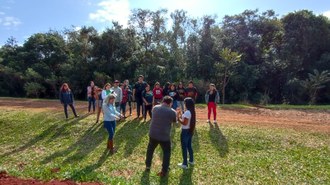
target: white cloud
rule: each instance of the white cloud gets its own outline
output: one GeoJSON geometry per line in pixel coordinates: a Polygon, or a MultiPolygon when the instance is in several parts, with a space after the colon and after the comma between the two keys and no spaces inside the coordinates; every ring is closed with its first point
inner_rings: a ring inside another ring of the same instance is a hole
{"type": "Polygon", "coordinates": [[[325,12],[322,14],[330,19],[330,10],[325,12]]]}
{"type": "Polygon", "coordinates": [[[120,24],[126,27],[129,18],[130,12],[129,4],[128,0],[104,0],[97,5],[101,8],[96,11],[97,12],[91,13],[89,14],[89,18],[90,20],[104,23],[109,22],[116,21],[120,24]]]}
{"type": "Polygon", "coordinates": [[[1,25],[7,28],[11,28],[16,27],[22,23],[18,18],[9,16],[5,16],[5,17],[0,18],[0,25],[1,25]]]}

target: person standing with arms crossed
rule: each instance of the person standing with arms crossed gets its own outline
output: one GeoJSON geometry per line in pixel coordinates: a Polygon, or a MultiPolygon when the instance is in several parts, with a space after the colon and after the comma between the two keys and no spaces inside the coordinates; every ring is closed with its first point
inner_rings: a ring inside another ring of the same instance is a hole
{"type": "Polygon", "coordinates": [[[79,117],[79,115],[77,115],[74,105],[74,97],[72,92],[67,83],[63,83],[60,89],[60,101],[61,103],[64,107],[64,111],[66,119],[68,119],[68,115],[67,108],[68,104],[70,106],[75,117],[79,117]]]}
{"type": "Polygon", "coordinates": [[[133,90],[133,97],[134,97],[136,102],[137,118],[140,118],[140,109],[142,106],[142,115],[144,111],[143,110],[143,104],[142,93],[145,89],[146,85],[146,81],[145,83],[143,75],[139,75],[138,80],[135,84],[133,90]]]}
{"type": "Polygon", "coordinates": [[[169,96],[164,96],[162,105],[155,105],[152,111],[152,116],[149,133],[149,141],[146,156],[146,162],[145,160],[146,167],[146,171],[150,171],[153,155],[156,148],[159,144],[161,146],[163,153],[163,157],[162,170],[157,175],[164,178],[168,173],[170,163],[171,151],[171,140],[170,135],[171,133],[172,123],[176,122],[176,112],[171,106],[173,99],[169,96]]]}
{"type": "Polygon", "coordinates": [[[197,90],[193,83],[193,81],[189,81],[188,86],[186,89],[186,97],[191,97],[194,101],[196,104],[197,94],[198,96],[197,90]]]}
{"type": "Polygon", "coordinates": [[[96,87],[93,81],[90,81],[90,86],[87,87],[87,91],[88,105],[88,112],[90,113],[91,109],[91,105],[93,108],[93,113],[95,113],[95,109],[96,93],[96,87]]]}

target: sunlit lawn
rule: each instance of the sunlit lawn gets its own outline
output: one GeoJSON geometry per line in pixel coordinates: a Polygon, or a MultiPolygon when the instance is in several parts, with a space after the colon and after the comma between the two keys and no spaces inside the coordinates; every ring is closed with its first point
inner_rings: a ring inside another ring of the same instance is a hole
{"type": "Polygon", "coordinates": [[[172,131],[173,140],[170,175],[166,178],[159,178],[156,174],[161,170],[161,150],[157,148],[150,174],[144,171],[144,162],[148,139],[148,123],[130,118],[126,121],[118,124],[115,137],[115,143],[119,150],[115,155],[109,155],[106,146],[107,134],[102,124],[95,124],[95,115],[83,115],[78,119],[63,120],[63,112],[44,112],[0,110],[0,168],[7,171],[11,175],[26,178],[34,178],[43,180],[58,179],[71,179],[77,181],[95,181],[107,184],[330,184],[330,153],[329,148],[330,142],[329,135],[316,133],[300,132],[291,130],[259,128],[250,126],[232,125],[215,125],[201,124],[202,120],[198,122],[197,131],[193,139],[193,145],[196,165],[187,170],[183,170],[177,167],[177,163],[182,162],[180,144],[180,128],[176,125],[172,131]]]}

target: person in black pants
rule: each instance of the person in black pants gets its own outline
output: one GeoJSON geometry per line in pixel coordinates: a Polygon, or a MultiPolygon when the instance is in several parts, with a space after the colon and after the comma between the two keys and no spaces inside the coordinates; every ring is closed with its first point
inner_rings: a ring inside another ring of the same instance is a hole
{"type": "Polygon", "coordinates": [[[135,84],[133,90],[133,97],[134,97],[136,102],[137,118],[140,118],[140,108],[142,105],[142,114],[143,112],[143,105],[142,92],[144,91],[147,84],[144,80],[143,74],[142,76],[141,74],[138,78],[138,80],[135,84]]]}
{"type": "Polygon", "coordinates": [[[149,141],[147,149],[146,158],[145,165],[146,163],[146,172],[150,171],[153,155],[156,148],[159,144],[161,146],[163,153],[163,158],[162,169],[157,175],[164,178],[168,173],[170,163],[171,151],[171,137],[170,137],[172,125],[173,122],[176,122],[176,112],[171,107],[173,100],[170,96],[164,96],[162,105],[156,105],[152,110],[152,117],[150,125],[149,136],[149,141]]]}
{"type": "Polygon", "coordinates": [[[74,105],[74,99],[73,94],[67,83],[63,83],[60,89],[60,101],[61,103],[64,107],[64,111],[66,119],[68,119],[68,115],[67,108],[68,104],[70,106],[75,117],[79,117],[79,115],[77,115],[74,105]]]}
{"type": "Polygon", "coordinates": [[[144,121],[146,121],[147,114],[148,112],[151,119],[152,117],[152,111],[151,113],[153,102],[153,91],[150,90],[150,86],[148,83],[145,89],[145,91],[143,91],[142,95],[144,103],[144,112],[143,117],[144,115],[144,121]]]}

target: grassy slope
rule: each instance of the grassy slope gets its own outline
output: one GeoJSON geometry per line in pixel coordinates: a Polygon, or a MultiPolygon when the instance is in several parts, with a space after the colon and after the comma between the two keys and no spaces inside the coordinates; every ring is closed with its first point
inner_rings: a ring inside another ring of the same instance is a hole
{"type": "Polygon", "coordinates": [[[154,158],[151,173],[144,173],[144,162],[148,138],[148,124],[134,121],[120,122],[116,130],[115,143],[120,150],[114,155],[109,155],[105,149],[107,134],[101,124],[94,124],[94,115],[77,119],[63,120],[63,112],[54,114],[49,112],[39,113],[24,111],[12,111],[0,110],[0,168],[6,170],[12,175],[27,178],[33,178],[48,180],[55,178],[64,179],[72,179],[76,181],[98,181],[108,184],[225,184],[326,184],[330,182],[330,152],[329,148],[330,142],[329,135],[293,131],[289,130],[259,128],[248,126],[234,126],[199,125],[193,140],[196,166],[184,171],[175,165],[181,161],[181,153],[179,137],[180,133],[179,126],[172,130],[173,142],[170,174],[168,178],[161,179],[155,175],[161,167],[161,150],[157,149],[154,158]]]}

